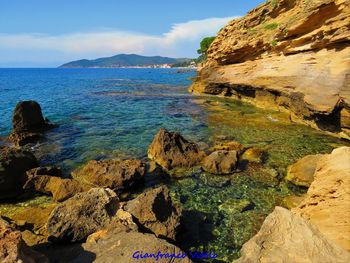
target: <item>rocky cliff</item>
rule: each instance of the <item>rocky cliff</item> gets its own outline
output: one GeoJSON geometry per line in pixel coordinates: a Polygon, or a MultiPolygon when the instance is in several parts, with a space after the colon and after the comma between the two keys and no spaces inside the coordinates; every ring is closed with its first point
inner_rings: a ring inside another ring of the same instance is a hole
{"type": "Polygon", "coordinates": [[[277,109],[290,112],[292,121],[305,123],[315,128],[321,129],[343,138],[350,138],[350,0],[271,0],[259,6],[243,17],[232,21],[219,32],[217,37],[208,50],[208,58],[190,90],[197,93],[226,96],[252,103],[260,107],[277,109]]]}

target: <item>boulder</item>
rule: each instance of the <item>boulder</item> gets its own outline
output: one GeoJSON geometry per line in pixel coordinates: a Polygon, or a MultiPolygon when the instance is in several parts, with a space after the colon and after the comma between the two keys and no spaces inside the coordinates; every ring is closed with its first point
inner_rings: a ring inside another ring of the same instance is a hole
{"type": "Polygon", "coordinates": [[[205,153],[199,149],[198,145],[188,141],[177,132],[170,132],[163,128],[159,130],[159,131],[154,138],[148,149],[148,157],[153,160],[166,169],[171,169],[175,167],[191,167],[196,165],[200,163],[203,158],[205,157],[205,153]]]}
{"type": "Polygon", "coordinates": [[[321,154],[316,154],[318,155],[309,155],[304,157],[288,167],[287,171],[287,175],[285,179],[296,185],[300,186],[309,187],[314,179],[314,175],[318,161],[320,160],[322,156],[321,154]]]}
{"type": "Polygon", "coordinates": [[[324,262],[330,262],[345,263],[350,261],[350,253],[338,246],[333,242],[321,234],[319,230],[306,220],[299,216],[294,214],[288,210],[281,207],[276,207],[274,211],[266,218],[260,230],[256,235],[243,245],[241,252],[241,258],[233,262],[236,263],[261,262],[301,262],[305,263],[324,262]]]}
{"type": "Polygon", "coordinates": [[[59,177],[47,175],[29,175],[27,181],[23,187],[25,189],[33,189],[38,192],[52,195],[54,201],[60,202],[64,201],[78,193],[88,191],[91,187],[73,179],[64,179],[59,177]]]}
{"type": "Polygon", "coordinates": [[[15,230],[4,220],[0,217],[0,262],[7,263],[44,263],[49,262],[47,258],[43,255],[29,248],[23,240],[20,232],[15,230]]]}
{"type": "Polygon", "coordinates": [[[113,160],[106,160],[98,161],[94,160],[90,161],[84,166],[80,169],[72,173],[72,177],[81,182],[88,185],[109,188],[115,190],[123,190],[134,186],[143,181],[146,170],[145,164],[139,160],[122,160],[117,159],[113,160]]]}
{"type": "Polygon", "coordinates": [[[43,117],[40,105],[35,101],[22,101],[17,104],[13,114],[12,125],[13,123],[13,129],[9,139],[19,146],[24,145],[28,143],[33,142],[39,139],[43,136],[43,132],[56,126],[50,124],[48,120],[43,117]]]}
{"type": "Polygon", "coordinates": [[[54,242],[74,242],[84,240],[91,234],[102,229],[106,224],[110,223],[118,208],[119,204],[118,198],[112,190],[100,188],[94,188],[86,192],[77,194],[71,198],[55,207],[50,216],[47,223],[48,239],[54,242]]]}
{"type": "Polygon", "coordinates": [[[171,240],[175,240],[178,229],[180,225],[180,221],[182,212],[182,209],[172,203],[171,198],[169,194],[169,190],[166,186],[162,186],[157,188],[146,191],[127,203],[125,210],[132,214],[142,226],[151,231],[158,237],[166,238],[171,240]]]}
{"type": "Polygon", "coordinates": [[[314,180],[311,184],[304,200],[300,203],[298,207],[293,209],[292,211],[310,221],[319,229],[321,233],[350,252],[350,147],[341,147],[332,151],[331,154],[324,155],[318,163],[314,176],[314,180]]]}
{"type": "Polygon", "coordinates": [[[88,241],[82,245],[83,249],[75,258],[71,259],[71,263],[89,262],[104,263],[124,263],[141,261],[147,263],[155,262],[166,263],[178,262],[179,263],[190,263],[192,262],[184,252],[176,246],[154,236],[155,235],[136,232],[117,232],[111,231],[102,236],[98,239],[88,239],[88,241]],[[178,258],[174,258],[175,254],[178,258]]]}
{"type": "Polygon", "coordinates": [[[27,178],[26,171],[38,166],[38,163],[34,155],[30,152],[21,150],[4,147],[0,152],[0,199],[12,198],[17,196],[23,192],[23,186],[27,178]]]}
{"type": "Polygon", "coordinates": [[[259,163],[264,163],[266,159],[267,155],[266,151],[263,151],[265,150],[259,148],[251,147],[244,151],[244,152],[241,157],[242,162],[243,161],[259,163]]]}
{"type": "Polygon", "coordinates": [[[221,150],[212,153],[203,160],[203,169],[208,172],[214,174],[229,174],[235,172],[237,168],[238,160],[238,155],[236,151],[229,151],[221,150]]]}

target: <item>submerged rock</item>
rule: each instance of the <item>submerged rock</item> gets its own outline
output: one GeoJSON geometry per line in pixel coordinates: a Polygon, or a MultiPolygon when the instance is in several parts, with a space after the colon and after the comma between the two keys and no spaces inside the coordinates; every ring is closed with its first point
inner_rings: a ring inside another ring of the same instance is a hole
{"type": "Polygon", "coordinates": [[[153,232],[156,236],[170,239],[175,240],[178,229],[180,225],[180,220],[182,212],[182,209],[172,203],[171,198],[169,194],[169,190],[166,186],[162,186],[157,188],[147,191],[141,194],[133,200],[129,201],[125,207],[125,210],[131,213],[137,220],[142,226],[148,229],[153,232]]]}
{"type": "Polygon", "coordinates": [[[214,174],[229,174],[235,172],[237,169],[238,159],[238,155],[236,151],[229,151],[221,150],[212,153],[203,160],[203,169],[208,172],[214,174]]]}
{"type": "Polygon", "coordinates": [[[144,163],[139,160],[104,160],[100,161],[92,160],[80,169],[72,173],[73,178],[83,183],[88,185],[109,188],[115,190],[123,190],[134,186],[140,183],[144,178],[146,171],[146,167],[144,163]]]}
{"type": "Polygon", "coordinates": [[[321,234],[319,230],[306,220],[299,216],[294,214],[288,210],[281,207],[276,207],[274,211],[266,218],[259,232],[252,238],[248,242],[244,244],[241,250],[241,258],[233,262],[236,263],[261,262],[301,262],[305,263],[324,262],[332,262],[345,263],[350,261],[350,253],[338,246],[321,234]]]}
{"type": "Polygon", "coordinates": [[[231,214],[236,213],[240,213],[245,211],[250,210],[254,208],[254,204],[249,201],[250,200],[240,199],[233,199],[233,198],[227,200],[218,206],[219,211],[223,212],[224,213],[231,214]]]}
{"type": "Polygon", "coordinates": [[[295,163],[288,167],[287,174],[288,175],[284,178],[288,181],[289,181],[294,184],[300,186],[309,187],[314,179],[314,175],[318,161],[320,160],[322,156],[321,154],[316,154],[318,155],[310,155],[306,156],[299,160],[295,163]]]}
{"type": "Polygon", "coordinates": [[[12,125],[13,123],[13,129],[9,139],[17,145],[22,146],[28,143],[34,142],[39,139],[43,136],[43,132],[51,128],[56,127],[52,124],[50,124],[48,120],[43,117],[40,105],[35,101],[22,101],[17,104],[13,114],[12,125]]]}
{"type": "Polygon", "coordinates": [[[305,198],[298,207],[293,209],[292,211],[311,221],[320,231],[324,235],[350,252],[350,147],[341,147],[332,151],[332,153],[323,156],[318,163],[314,176],[314,180],[311,184],[305,198]]]}
{"type": "Polygon", "coordinates": [[[4,148],[0,149],[0,199],[11,198],[16,197],[23,192],[23,186],[27,178],[26,171],[38,166],[37,160],[33,154],[27,151],[10,148],[4,148]]]}
{"type": "Polygon", "coordinates": [[[112,190],[100,188],[94,188],[86,192],[77,194],[73,197],[55,207],[50,216],[47,223],[48,239],[54,242],[74,242],[84,240],[91,234],[101,229],[109,223],[110,223],[117,210],[119,205],[118,198],[112,190]]]}
{"type": "Polygon", "coordinates": [[[230,151],[236,151],[238,154],[239,155],[243,152],[245,148],[241,143],[234,141],[229,141],[231,142],[226,142],[218,144],[211,148],[210,150],[214,152],[217,151],[221,150],[230,151]]]}
{"type": "Polygon", "coordinates": [[[0,262],[9,263],[47,263],[50,261],[45,256],[29,248],[23,240],[20,232],[15,230],[4,220],[0,216],[0,262]]]}
{"type": "Polygon", "coordinates": [[[265,150],[253,147],[251,148],[247,148],[249,149],[245,150],[241,157],[241,160],[244,161],[250,162],[261,163],[265,162],[267,155],[267,154],[265,150]]]}
{"type": "Polygon", "coordinates": [[[205,153],[199,149],[198,145],[188,141],[178,133],[174,132],[170,132],[163,128],[159,130],[159,131],[154,138],[148,149],[148,157],[153,160],[166,169],[171,169],[177,167],[191,167],[199,164],[201,160],[205,157],[205,153]]]}

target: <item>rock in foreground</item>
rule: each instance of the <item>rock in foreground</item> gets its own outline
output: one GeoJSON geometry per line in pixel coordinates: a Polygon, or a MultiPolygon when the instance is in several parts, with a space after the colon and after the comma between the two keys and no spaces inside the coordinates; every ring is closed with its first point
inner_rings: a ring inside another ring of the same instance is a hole
{"type": "Polygon", "coordinates": [[[199,149],[197,145],[188,141],[178,133],[174,132],[170,132],[162,128],[156,135],[148,149],[148,157],[153,160],[166,169],[171,169],[177,167],[191,167],[196,165],[200,163],[203,158],[205,157],[205,153],[199,149]]]}
{"type": "Polygon", "coordinates": [[[59,205],[52,211],[47,223],[48,239],[54,242],[74,242],[84,240],[91,234],[101,229],[111,221],[111,219],[115,214],[119,205],[118,198],[112,190],[100,188],[93,188],[87,192],[78,194],[59,205]]]}
{"type": "Polygon", "coordinates": [[[220,150],[212,153],[203,160],[203,169],[208,172],[214,174],[229,174],[235,172],[237,168],[238,160],[238,155],[236,151],[232,151],[220,150]]]}
{"type": "Polygon", "coordinates": [[[300,186],[309,187],[312,182],[314,179],[314,174],[316,170],[316,167],[318,163],[322,156],[321,154],[316,154],[318,155],[310,155],[306,156],[299,160],[295,163],[288,167],[287,176],[284,178],[296,185],[300,186]]]}
{"type": "Polygon", "coordinates": [[[22,240],[21,233],[12,229],[8,223],[0,217],[0,262],[7,263],[44,263],[49,262],[47,258],[43,255],[35,251],[28,247],[24,241],[22,240]]]}
{"type": "Polygon", "coordinates": [[[134,199],[128,202],[125,208],[125,210],[132,214],[138,221],[141,225],[156,234],[156,236],[170,239],[175,240],[178,229],[180,225],[181,209],[173,204],[170,197],[168,188],[164,186],[163,186],[147,191],[134,199]]]}
{"type": "Polygon", "coordinates": [[[174,245],[169,243],[166,241],[158,238],[151,234],[145,234],[137,232],[122,232],[116,233],[112,232],[97,240],[94,239],[83,244],[84,251],[82,251],[80,255],[70,261],[73,263],[90,262],[103,263],[125,263],[141,261],[147,263],[159,262],[160,263],[170,263],[174,262],[183,263],[191,263],[192,261],[187,257],[183,251],[174,245]],[[165,255],[168,254],[167,259],[164,255],[161,259],[160,255],[157,261],[155,257],[147,258],[141,258],[145,253],[158,255],[158,252],[165,255]],[[176,259],[169,257],[171,255],[175,255],[183,257],[176,259]]]}
{"type": "Polygon", "coordinates": [[[100,161],[92,160],[80,169],[72,173],[72,177],[85,184],[97,187],[102,187],[109,188],[115,190],[121,190],[129,188],[135,186],[143,180],[146,170],[146,165],[139,160],[104,160],[100,161]]]}
{"type": "Polygon", "coordinates": [[[306,220],[299,216],[294,214],[288,210],[277,206],[274,211],[266,218],[259,232],[242,247],[241,252],[242,257],[234,262],[236,263],[265,262],[292,262],[315,263],[315,262],[326,263],[330,262],[345,263],[350,261],[350,253],[335,244],[320,233],[317,228],[312,225],[306,220]]]}
{"type": "Polygon", "coordinates": [[[322,157],[318,163],[314,176],[314,180],[308,190],[306,197],[297,208],[293,209],[294,212],[309,220],[319,229],[321,233],[350,252],[350,147],[341,147],[332,151],[332,153],[322,157]]]}
{"type": "Polygon", "coordinates": [[[22,101],[17,104],[13,114],[12,124],[13,122],[13,129],[9,139],[17,145],[21,146],[39,139],[43,136],[43,132],[49,129],[54,127],[54,125],[50,124],[48,120],[44,118],[41,109],[40,105],[35,101],[22,101]]]}
{"type": "Polygon", "coordinates": [[[23,192],[23,186],[27,178],[26,171],[38,166],[37,160],[34,155],[26,151],[9,148],[2,148],[0,154],[0,199],[11,198],[18,196],[19,194],[23,192]]]}

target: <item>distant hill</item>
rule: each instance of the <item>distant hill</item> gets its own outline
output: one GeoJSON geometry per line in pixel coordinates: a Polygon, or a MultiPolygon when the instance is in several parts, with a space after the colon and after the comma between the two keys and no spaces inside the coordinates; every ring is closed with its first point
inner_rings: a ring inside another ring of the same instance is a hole
{"type": "Polygon", "coordinates": [[[168,64],[172,65],[189,61],[192,59],[182,58],[171,58],[167,57],[155,56],[150,57],[133,54],[120,54],[110,57],[100,58],[93,60],[89,60],[85,59],[74,61],[61,65],[60,68],[84,68],[105,67],[109,67],[113,68],[122,67],[141,67],[154,66],[168,64]]]}

